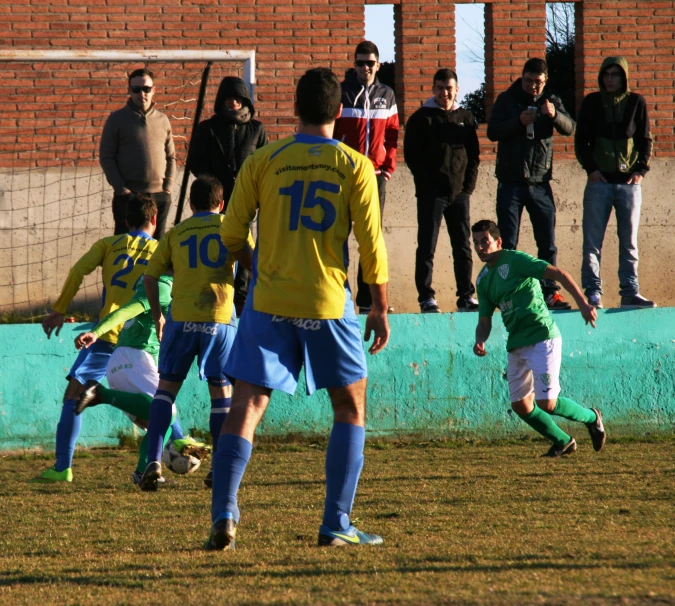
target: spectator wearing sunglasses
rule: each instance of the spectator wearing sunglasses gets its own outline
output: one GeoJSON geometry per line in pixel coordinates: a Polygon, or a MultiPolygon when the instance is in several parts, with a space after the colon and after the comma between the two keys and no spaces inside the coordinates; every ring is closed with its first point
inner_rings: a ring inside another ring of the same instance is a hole
{"type": "MultiPolygon", "coordinates": [[[[386,183],[391,177],[396,167],[396,154],[399,126],[398,112],[393,89],[379,82],[376,75],[380,67],[378,47],[370,41],[363,41],[357,45],[355,52],[355,69],[349,72],[342,84],[342,114],[335,124],[334,139],[341,141],[370,159],[375,169],[377,180],[381,218],[385,202],[386,183]]],[[[359,308],[359,313],[366,314],[371,310],[372,302],[369,287],[363,280],[361,265],[358,266],[356,304],[359,308]]]]}
{"type": "Polygon", "coordinates": [[[149,193],[158,208],[156,239],[161,239],[171,202],[171,192],[176,169],[175,152],[170,122],[166,115],[157,110],[153,99],[155,91],[153,76],[147,69],[137,69],[128,76],[129,99],[124,107],[111,113],[104,126],[101,138],[99,161],[108,182],[113,187],[114,193],[112,206],[116,235],[128,232],[125,220],[127,202],[133,193],[149,193]]]}

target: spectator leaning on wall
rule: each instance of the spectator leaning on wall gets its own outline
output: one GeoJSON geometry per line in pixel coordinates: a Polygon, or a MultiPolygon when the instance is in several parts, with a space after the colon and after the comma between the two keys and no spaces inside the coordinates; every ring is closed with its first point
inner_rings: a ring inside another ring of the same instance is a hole
{"type": "Polygon", "coordinates": [[[622,308],[649,308],[657,305],[639,294],[638,275],[638,232],[641,204],[641,183],[649,168],[652,145],[647,107],[644,97],[630,91],[628,84],[628,62],[622,57],[608,57],[602,64],[598,80],[600,90],[586,96],[581,105],[575,143],[576,156],[588,175],[583,202],[583,240],[582,285],[590,304],[602,308],[602,282],[600,276],[600,265],[602,245],[611,210],[615,209],[619,242],[619,281],[622,308]]]}
{"type": "Polygon", "coordinates": [[[160,239],[163,234],[166,220],[171,202],[171,190],[176,169],[175,152],[170,122],[166,115],[157,110],[153,99],[155,91],[153,76],[147,69],[138,69],[129,74],[129,99],[124,107],[111,113],[104,126],[100,144],[100,163],[107,180],[114,190],[113,213],[115,224],[115,235],[128,232],[125,220],[127,204],[132,193],[149,193],[158,209],[155,238],[160,239]]]}
{"type": "Polygon", "coordinates": [[[441,222],[444,217],[451,242],[458,299],[457,306],[459,311],[478,311],[478,303],[473,296],[475,289],[472,283],[472,262],[470,220],[470,196],[475,188],[479,163],[479,145],[474,117],[468,110],[460,108],[456,101],[458,91],[457,76],[452,69],[439,69],[433,77],[433,96],[411,116],[406,125],[404,144],[405,160],[414,177],[417,201],[418,227],[415,276],[421,313],[440,313],[432,283],[433,263],[441,222]]]}
{"type": "MultiPolygon", "coordinates": [[[[515,250],[518,243],[520,222],[523,208],[527,209],[532,225],[539,258],[555,266],[557,254],[555,239],[556,209],[550,184],[552,176],[553,138],[554,131],[568,136],[573,134],[575,125],[559,98],[544,90],[548,77],[548,67],[545,60],[536,58],[526,61],[521,77],[514,82],[509,89],[498,96],[488,122],[487,135],[490,140],[498,143],[496,174],[498,180],[497,203],[497,214],[503,248],[515,250]]],[[[559,293],[559,287],[555,281],[542,278],[541,285],[548,309],[557,310],[571,309],[559,293]]]]}

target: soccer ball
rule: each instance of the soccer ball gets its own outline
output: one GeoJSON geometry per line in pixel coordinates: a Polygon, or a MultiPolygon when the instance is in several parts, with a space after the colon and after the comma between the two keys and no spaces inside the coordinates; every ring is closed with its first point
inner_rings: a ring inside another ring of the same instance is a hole
{"type": "Polygon", "coordinates": [[[201,463],[201,460],[191,455],[185,456],[178,452],[173,443],[163,450],[162,457],[162,463],[172,471],[177,474],[188,474],[192,473],[198,469],[201,463]]]}

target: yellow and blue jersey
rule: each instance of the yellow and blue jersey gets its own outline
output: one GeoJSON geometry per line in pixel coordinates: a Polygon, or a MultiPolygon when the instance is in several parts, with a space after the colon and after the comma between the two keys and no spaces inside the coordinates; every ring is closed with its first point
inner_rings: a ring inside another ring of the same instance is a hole
{"type": "Polygon", "coordinates": [[[239,173],[220,233],[223,244],[233,252],[244,247],[250,223],[258,211],[258,235],[254,256],[251,291],[253,310],[288,317],[315,319],[339,319],[345,310],[347,270],[349,264],[347,242],[352,226],[358,243],[364,282],[371,284],[382,284],[388,281],[387,255],[380,224],[380,211],[376,179],[372,163],[363,155],[335,140],[302,134],[297,134],[259,149],[245,161],[239,173]]]}
{"type": "Polygon", "coordinates": [[[181,322],[216,322],[226,324],[231,321],[233,305],[234,258],[222,244],[219,232],[224,216],[216,212],[197,212],[168,231],[162,239],[145,273],[158,279],[164,274],[169,266],[173,265],[174,275],[171,314],[173,320],[181,322]]]}
{"type": "MultiPolygon", "coordinates": [[[[80,258],[70,271],[63,287],[59,298],[53,307],[54,311],[64,314],[79,289],[85,275],[92,273],[99,265],[102,269],[102,280],[103,284],[101,317],[105,317],[129,301],[134,294],[134,287],[137,281],[144,273],[150,259],[159,243],[140,229],[126,234],[106,237],[96,242],[87,253],[80,258]]],[[[99,338],[115,345],[123,325],[119,325],[99,338]]]]}

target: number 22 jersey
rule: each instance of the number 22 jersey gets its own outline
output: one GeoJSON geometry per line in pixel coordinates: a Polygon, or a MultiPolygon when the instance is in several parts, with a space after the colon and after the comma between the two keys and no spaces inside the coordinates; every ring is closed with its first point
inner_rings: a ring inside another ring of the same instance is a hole
{"type": "Polygon", "coordinates": [[[221,230],[222,243],[231,251],[240,250],[244,245],[250,222],[258,211],[258,235],[253,262],[253,275],[249,297],[256,311],[287,317],[315,319],[339,319],[345,310],[348,260],[347,242],[353,223],[365,283],[382,284],[388,281],[387,255],[380,224],[380,213],[376,179],[372,163],[363,155],[335,140],[303,134],[297,134],[261,148],[247,159],[240,170],[221,230]]]}

